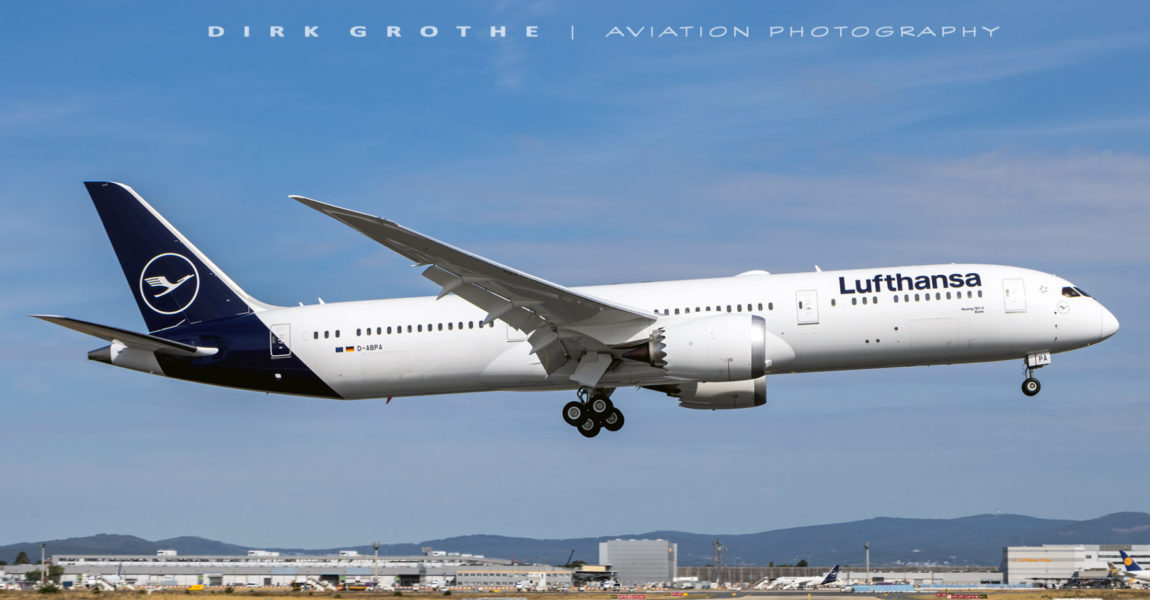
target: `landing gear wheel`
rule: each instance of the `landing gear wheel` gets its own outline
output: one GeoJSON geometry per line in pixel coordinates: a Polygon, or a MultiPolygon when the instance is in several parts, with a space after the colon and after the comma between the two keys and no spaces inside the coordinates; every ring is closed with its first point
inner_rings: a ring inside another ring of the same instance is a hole
{"type": "Polygon", "coordinates": [[[614,432],[620,430],[624,424],[624,415],[616,408],[612,408],[602,420],[603,428],[609,431],[614,432]]]}
{"type": "Polygon", "coordinates": [[[605,395],[597,394],[592,396],[588,405],[591,413],[600,419],[605,418],[607,414],[614,409],[613,402],[605,395]]]}
{"type": "Polygon", "coordinates": [[[1022,384],[1022,391],[1027,396],[1035,396],[1041,391],[1041,385],[1039,381],[1032,377],[1027,377],[1022,384]]]}
{"type": "Polygon", "coordinates": [[[578,401],[572,401],[563,406],[563,418],[566,423],[572,426],[577,426],[582,419],[588,414],[584,404],[578,401]]]}
{"type": "Polygon", "coordinates": [[[587,415],[576,425],[577,429],[584,437],[591,438],[597,436],[601,428],[600,421],[593,416],[587,415]]]}

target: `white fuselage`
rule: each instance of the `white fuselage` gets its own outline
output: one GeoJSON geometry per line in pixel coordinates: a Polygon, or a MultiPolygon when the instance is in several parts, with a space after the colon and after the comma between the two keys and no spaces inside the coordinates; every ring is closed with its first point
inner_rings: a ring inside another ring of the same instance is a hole
{"type": "MultiPolygon", "coordinates": [[[[779,356],[767,370],[768,374],[1005,360],[1084,347],[1110,337],[1118,323],[1102,305],[1089,296],[1064,296],[1063,289],[1074,285],[1054,275],[1017,267],[964,264],[935,265],[789,274],[746,273],[735,277],[581,287],[574,290],[621,305],[658,313],[658,321],[646,329],[627,333],[632,341],[644,340],[654,328],[715,313],[749,313],[763,317],[769,332],[793,351],[793,358],[779,356]]],[[[486,313],[455,296],[349,302],[269,309],[258,312],[260,320],[287,343],[288,348],[344,399],[353,399],[516,389],[571,389],[579,386],[565,375],[548,375],[522,334],[500,321],[480,328],[486,313]]],[[[602,387],[657,385],[675,382],[654,370],[609,370],[598,384],[602,387]]]]}

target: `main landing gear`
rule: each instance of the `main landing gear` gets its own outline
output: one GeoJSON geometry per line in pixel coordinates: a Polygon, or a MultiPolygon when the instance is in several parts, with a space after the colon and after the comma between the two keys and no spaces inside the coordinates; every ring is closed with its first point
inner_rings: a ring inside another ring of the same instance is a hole
{"type": "Polygon", "coordinates": [[[1034,376],[1034,370],[1051,363],[1050,353],[1029,354],[1025,360],[1025,370],[1026,378],[1023,382],[1021,388],[1023,393],[1027,396],[1035,396],[1041,391],[1041,384],[1034,376]]]}
{"type": "Polygon", "coordinates": [[[613,404],[609,397],[612,390],[595,389],[583,387],[577,391],[578,400],[567,403],[563,408],[563,419],[570,425],[574,426],[585,437],[591,438],[597,436],[602,428],[614,432],[622,428],[624,421],[623,414],[613,404]]]}

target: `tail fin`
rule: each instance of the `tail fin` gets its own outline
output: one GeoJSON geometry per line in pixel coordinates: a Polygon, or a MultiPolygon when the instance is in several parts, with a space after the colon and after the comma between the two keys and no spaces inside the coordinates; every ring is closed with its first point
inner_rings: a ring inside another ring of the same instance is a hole
{"type": "Polygon", "coordinates": [[[85,182],[86,186],[102,221],[149,331],[153,332],[169,328],[185,322],[192,323],[217,319],[247,313],[264,306],[246,293],[127,185],[110,182],[85,182]]]}
{"type": "Polygon", "coordinates": [[[824,579],[820,584],[828,584],[837,581],[839,570],[839,565],[836,564],[828,573],[824,579]]]}
{"type": "Polygon", "coordinates": [[[1140,571],[1144,569],[1126,552],[1122,550],[1119,550],[1124,568],[1128,572],[1140,571]]]}

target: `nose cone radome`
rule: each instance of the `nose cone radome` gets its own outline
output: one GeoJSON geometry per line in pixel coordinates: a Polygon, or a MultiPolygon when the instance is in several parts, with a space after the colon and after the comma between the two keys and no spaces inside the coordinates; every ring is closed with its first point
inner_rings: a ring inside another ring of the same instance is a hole
{"type": "Polygon", "coordinates": [[[1101,309],[1101,323],[1100,340],[1104,340],[1115,334],[1119,328],[1119,323],[1115,316],[1110,311],[1103,306],[1101,309]]]}

